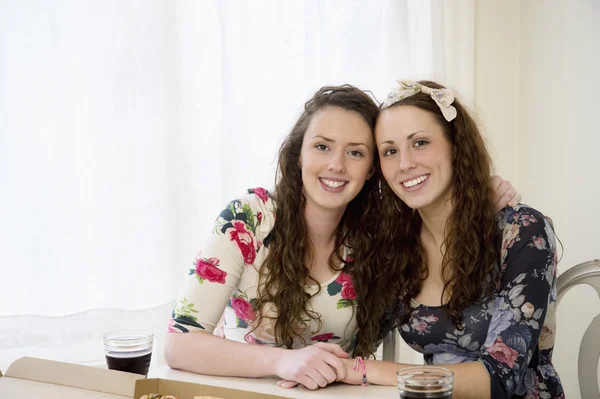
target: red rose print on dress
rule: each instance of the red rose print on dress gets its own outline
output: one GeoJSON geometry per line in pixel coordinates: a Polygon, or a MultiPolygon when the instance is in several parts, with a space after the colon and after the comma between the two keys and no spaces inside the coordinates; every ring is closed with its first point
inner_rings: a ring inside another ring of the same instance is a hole
{"type": "Polygon", "coordinates": [[[232,297],[231,300],[231,305],[234,310],[237,317],[247,323],[256,320],[256,315],[253,309],[251,304],[245,299],[241,297],[232,297]]]}
{"type": "Polygon", "coordinates": [[[351,282],[343,285],[343,287],[341,293],[342,298],[348,300],[352,300],[356,299],[356,292],[354,287],[351,282]]]}
{"type": "Polygon", "coordinates": [[[337,278],[336,281],[337,282],[341,284],[345,284],[347,283],[352,284],[352,278],[350,274],[342,272],[337,278]]]}
{"type": "Polygon", "coordinates": [[[263,188],[253,188],[255,189],[251,189],[250,191],[255,194],[261,199],[263,203],[266,203],[268,200],[268,196],[267,191],[263,188]]]}
{"type": "Polygon", "coordinates": [[[169,321],[167,331],[170,332],[178,332],[180,331],[174,328],[175,322],[175,320],[171,318],[169,321]]]}
{"type": "Polygon", "coordinates": [[[504,343],[503,339],[499,336],[491,346],[486,350],[494,359],[507,365],[511,368],[513,368],[515,364],[515,360],[517,359],[518,355],[517,351],[509,347],[504,343]]]}
{"type": "Polygon", "coordinates": [[[244,339],[247,343],[258,345],[265,345],[269,344],[265,341],[261,340],[250,334],[249,334],[245,336],[244,339]]]}
{"type": "Polygon", "coordinates": [[[217,258],[197,258],[196,263],[195,272],[200,283],[203,283],[205,279],[210,282],[224,284],[227,273],[217,267],[220,262],[217,258]]]}
{"type": "Polygon", "coordinates": [[[252,265],[256,258],[256,254],[254,240],[252,233],[247,230],[244,222],[236,220],[232,222],[234,229],[229,232],[231,241],[235,241],[237,244],[242,254],[244,261],[244,265],[252,265]]]}
{"type": "Polygon", "coordinates": [[[341,338],[337,336],[333,333],[323,333],[321,334],[315,335],[310,339],[313,341],[323,342],[327,342],[332,339],[337,339],[341,338]]]}
{"type": "Polygon", "coordinates": [[[341,272],[338,276],[335,281],[334,281],[328,285],[327,290],[330,296],[340,294],[341,298],[338,301],[337,305],[337,309],[339,309],[354,306],[356,305],[357,294],[352,282],[352,276],[347,273],[341,272]]]}

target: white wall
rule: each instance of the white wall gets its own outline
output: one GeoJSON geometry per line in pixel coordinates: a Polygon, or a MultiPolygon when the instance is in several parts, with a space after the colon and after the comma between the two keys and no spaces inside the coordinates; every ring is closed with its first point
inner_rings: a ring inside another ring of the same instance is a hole
{"type": "MultiPolygon", "coordinates": [[[[476,2],[475,101],[486,130],[498,173],[512,181],[523,194],[524,201],[552,217],[559,237],[564,245],[564,254],[559,266],[560,273],[578,263],[600,257],[600,213],[597,206],[600,198],[600,130],[597,117],[600,113],[600,25],[600,3],[595,0],[512,1],[494,0],[476,2]]],[[[577,382],[576,355],[583,332],[594,316],[600,312],[600,300],[591,288],[581,287],[573,290],[563,299],[558,310],[558,333],[553,361],[561,376],[568,399],[580,397],[577,382]]]]}
{"type": "Polygon", "coordinates": [[[522,191],[518,172],[517,149],[514,144],[518,136],[518,105],[517,101],[519,68],[519,0],[499,1],[494,0],[493,3],[476,1],[475,28],[475,107],[488,142],[488,147],[492,154],[497,172],[510,181],[522,191]]]}

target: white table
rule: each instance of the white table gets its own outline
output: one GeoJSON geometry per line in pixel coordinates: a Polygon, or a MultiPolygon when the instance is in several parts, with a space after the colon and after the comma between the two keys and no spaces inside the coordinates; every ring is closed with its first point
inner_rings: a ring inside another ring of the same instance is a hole
{"type": "Polygon", "coordinates": [[[398,399],[398,391],[396,387],[387,387],[371,385],[367,387],[343,384],[336,384],[313,391],[308,390],[302,387],[298,387],[290,389],[281,388],[276,385],[278,380],[275,378],[249,378],[209,376],[176,370],[166,367],[158,367],[150,370],[148,378],[159,378],[189,382],[221,387],[251,391],[293,398],[346,399],[378,398],[385,399],[398,399]]]}

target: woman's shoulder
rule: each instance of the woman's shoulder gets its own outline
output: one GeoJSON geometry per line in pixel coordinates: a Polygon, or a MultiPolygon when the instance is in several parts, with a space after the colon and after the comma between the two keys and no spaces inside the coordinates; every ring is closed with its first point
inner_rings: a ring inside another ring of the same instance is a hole
{"type": "Polygon", "coordinates": [[[270,210],[275,211],[275,202],[273,194],[267,189],[260,187],[246,189],[247,192],[233,199],[229,202],[227,207],[234,206],[239,206],[248,209],[259,211],[270,210]]]}
{"type": "Polygon", "coordinates": [[[498,226],[502,235],[502,250],[501,259],[505,259],[507,252],[519,253],[519,251],[527,247],[535,247],[538,249],[547,249],[551,251],[556,251],[557,239],[550,219],[538,210],[529,206],[518,204],[517,206],[504,208],[498,215],[498,226]]]}
{"type": "Polygon", "coordinates": [[[514,226],[521,228],[526,228],[535,230],[539,225],[539,228],[544,229],[545,223],[548,219],[543,213],[536,209],[524,204],[518,204],[514,207],[508,206],[506,207],[498,213],[498,220],[499,228],[505,230],[514,226]]]}
{"type": "Polygon", "coordinates": [[[239,199],[249,204],[253,208],[260,209],[271,208],[275,209],[275,202],[273,194],[268,190],[264,188],[261,187],[249,188],[245,194],[239,199]]]}
{"type": "Polygon", "coordinates": [[[260,187],[248,189],[246,193],[230,201],[224,209],[222,210],[217,219],[217,225],[224,225],[229,228],[233,222],[243,222],[247,228],[256,234],[258,228],[263,233],[269,233],[274,224],[276,207],[273,195],[267,190],[260,187]]]}

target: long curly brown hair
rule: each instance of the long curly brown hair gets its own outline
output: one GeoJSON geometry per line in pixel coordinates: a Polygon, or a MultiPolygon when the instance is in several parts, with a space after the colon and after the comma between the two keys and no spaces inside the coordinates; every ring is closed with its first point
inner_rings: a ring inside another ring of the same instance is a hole
{"type": "MultiPolygon", "coordinates": [[[[453,149],[452,211],[446,223],[446,235],[443,244],[442,276],[448,276],[444,281],[444,294],[448,292],[448,301],[445,307],[455,326],[461,329],[462,313],[466,307],[485,295],[490,295],[497,284],[496,271],[495,263],[499,258],[499,238],[490,179],[492,162],[477,124],[458,99],[453,104],[457,111],[457,117],[450,122],[446,121],[437,105],[428,94],[418,93],[391,106],[414,106],[428,112],[442,128],[453,149]]],[[[399,323],[407,322],[410,315],[410,300],[419,294],[423,280],[428,276],[426,255],[419,238],[422,225],[422,220],[418,212],[414,211],[400,200],[386,182],[382,179],[382,231],[386,234],[381,236],[378,245],[381,255],[375,263],[386,279],[398,279],[400,287],[394,287],[397,291],[387,294],[400,296],[399,323]]],[[[442,85],[429,81],[419,81],[423,85],[436,89],[443,89],[442,85]]]]}
{"type": "MultiPolygon", "coordinates": [[[[274,195],[277,204],[274,227],[270,235],[269,252],[261,268],[256,309],[277,309],[274,315],[260,311],[255,328],[266,318],[274,320],[274,336],[278,345],[291,348],[296,339],[303,339],[301,334],[311,320],[317,320],[320,326],[320,315],[309,308],[310,295],[305,291],[305,283],[311,279],[307,263],[315,255],[308,235],[303,209],[305,204],[301,171],[299,160],[305,133],[313,116],[322,109],[329,107],[337,107],[357,113],[364,119],[373,132],[380,109],[368,94],[350,85],[322,87],[305,105],[304,111],[283,143],[279,151],[277,175],[274,195]]],[[[352,273],[359,306],[357,313],[358,324],[361,329],[359,350],[366,350],[368,342],[375,342],[377,319],[368,316],[363,299],[368,291],[368,267],[354,268],[359,264],[365,264],[371,256],[377,220],[373,215],[374,205],[378,200],[378,178],[374,176],[369,179],[356,197],[347,206],[336,232],[334,250],[328,259],[331,270],[340,270],[339,264],[346,271],[352,273]],[[352,260],[342,259],[342,249],[345,244],[352,250],[352,260]],[[363,330],[365,323],[372,326],[363,330]]]]}

